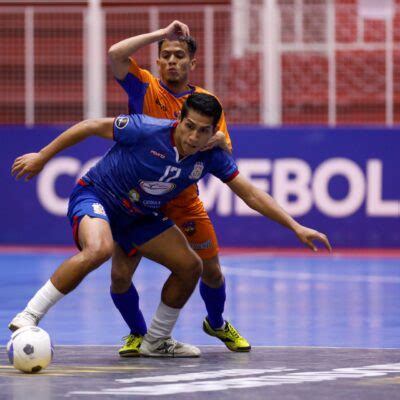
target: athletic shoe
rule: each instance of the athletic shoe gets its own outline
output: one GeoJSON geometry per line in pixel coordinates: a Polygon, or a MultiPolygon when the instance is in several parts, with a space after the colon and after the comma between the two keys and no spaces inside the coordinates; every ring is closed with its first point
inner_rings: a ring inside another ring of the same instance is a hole
{"type": "Polygon", "coordinates": [[[237,330],[227,321],[225,321],[225,326],[221,329],[213,329],[210,324],[206,317],[203,323],[203,328],[204,332],[211,336],[217,337],[219,339],[223,342],[229,350],[237,352],[248,352],[251,350],[251,346],[247,340],[239,334],[237,330]]]}
{"type": "Polygon", "coordinates": [[[20,328],[30,326],[37,326],[40,320],[40,318],[36,315],[28,311],[24,310],[16,315],[9,324],[8,327],[11,331],[15,331],[20,328]]]}
{"type": "Polygon", "coordinates": [[[125,342],[123,346],[119,349],[119,355],[122,357],[136,357],[140,356],[140,354],[139,350],[143,340],[143,336],[138,334],[130,334],[122,338],[125,342]]]}
{"type": "Polygon", "coordinates": [[[160,339],[152,343],[147,340],[147,335],[145,335],[142,344],[140,348],[140,355],[148,357],[200,357],[200,349],[194,346],[189,344],[181,343],[171,338],[166,338],[160,339]]]}

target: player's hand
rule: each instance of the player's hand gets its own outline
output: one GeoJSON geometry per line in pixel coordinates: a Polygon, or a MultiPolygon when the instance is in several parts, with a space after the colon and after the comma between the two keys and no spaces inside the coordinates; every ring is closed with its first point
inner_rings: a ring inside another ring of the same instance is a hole
{"type": "Polygon", "coordinates": [[[165,33],[165,38],[168,40],[176,40],[182,37],[187,37],[191,34],[190,33],[189,27],[185,24],[177,20],[175,20],[164,29],[165,33]]]}
{"type": "Polygon", "coordinates": [[[313,229],[308,228],[303,226],[300,226],[295,232],[300,241],[310,248],[312,250],[315,252],[319,251],[318,250],[317,246],[313,243],[314,240],[322,242],[327,249],[331,252],[332,250],[331,246],[328,239],[326,235],[313,229]]]}
{"type": "Polygon", "coordinates": [[[38,174],[43,168],[46,162],[42,154],[40,153],[28,153],[17,158],[13,163],[11,173],[17,180],[25,175],[25,181],[28,181],[38,174]]]}
{"type": "Polygon", "coordinates": [[[206,146],[200,151],[206,151],[211,149],[215,147],[219,147],[225,150],[229,151],[229,148],[224,132],[220,131],[217,131],[210,139],[207,143],[206,146]]]}

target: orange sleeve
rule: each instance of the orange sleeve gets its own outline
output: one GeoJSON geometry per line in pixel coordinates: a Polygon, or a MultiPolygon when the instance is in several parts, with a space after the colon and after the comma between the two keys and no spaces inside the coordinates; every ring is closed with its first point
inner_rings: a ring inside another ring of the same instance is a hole
{"type": "Polygon", "coordinates": [[[129,73],[130,73],[139,79],[140,81],[145,82],[150,82],[153,77],[151,73],[147,70],[140,68],[134,58],[130,58],[130,62],[129,73]]]}

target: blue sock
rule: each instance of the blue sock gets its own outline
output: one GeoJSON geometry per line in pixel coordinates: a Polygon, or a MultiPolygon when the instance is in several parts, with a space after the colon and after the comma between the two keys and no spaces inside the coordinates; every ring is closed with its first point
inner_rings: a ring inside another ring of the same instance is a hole
{"type": "Polygon", "coordinates": [[[129,327],[132,334],[136,334],[145,335],[147,332],[147,327],[142,313],[139,307],[139,296],[137,291],[135,287],[132,282],[130,287],[127,292],[121,294],[115,293],[110,292],[113,301],[116,307],[120,312],[123,318],[129,327]]]}
{"type": "Polygon", "coordinates": [[[225,286],[225,282],[218,288],[212,288],[200,281],[200,293],[205,303],[208,314],[207,318],[212,328],[215,329],[220,328],[224,323],[223,314],[226,297],[225,286]]]}

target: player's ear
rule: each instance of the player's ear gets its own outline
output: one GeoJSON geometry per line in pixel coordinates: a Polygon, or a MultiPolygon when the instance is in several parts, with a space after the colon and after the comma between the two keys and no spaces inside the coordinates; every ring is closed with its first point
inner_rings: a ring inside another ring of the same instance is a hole
{"type": "Polygon", "coordinates": [[[175,113],[176,119],[177,120],[181,121],[181,111],[178,111],[175,113]]]}
{"type": "Polygon", "coordinates": [[[190,64],[190,70],[193,71],[195,69],[197,62],[196,58],[192,58],[190,64]]]}

